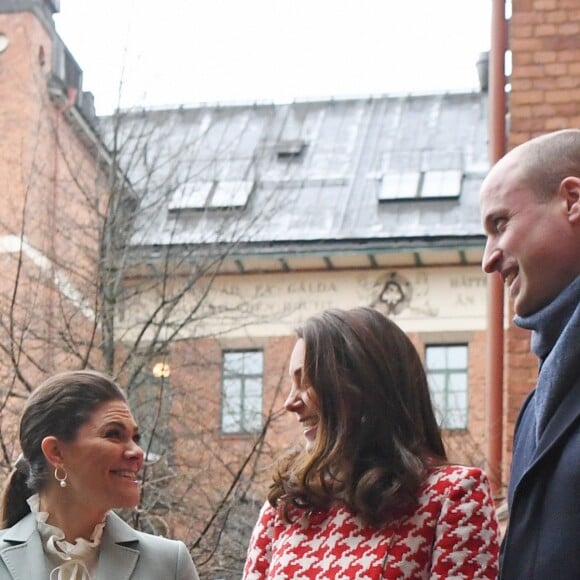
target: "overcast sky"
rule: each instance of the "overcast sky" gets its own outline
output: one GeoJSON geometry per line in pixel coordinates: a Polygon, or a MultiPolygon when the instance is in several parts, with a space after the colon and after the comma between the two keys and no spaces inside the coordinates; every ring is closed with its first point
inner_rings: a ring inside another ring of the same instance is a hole
{"type": "Polygon", "coordinates": [[[357,96],[376,94],[478,89],[476,63],[479,53],[489,49],[491,0],[89,0],[61,0],[61,11],[55,17],[57,30],[84,72],[84,89],[94,92],[97,114],[108,114],[119,104],[123,107],[192,104],[203,102],[262,101],[281,102],[304,98],[357,96]]]}

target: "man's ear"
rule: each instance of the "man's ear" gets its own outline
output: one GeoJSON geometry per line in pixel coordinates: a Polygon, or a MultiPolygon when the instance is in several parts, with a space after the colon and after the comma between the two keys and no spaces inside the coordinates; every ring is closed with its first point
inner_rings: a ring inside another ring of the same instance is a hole
{"type": "Polygon", "coordinates": [[[62,447],[60,441],[56,437],[52,436],[47,436],[42,440],[41,444],[41,448],[45,457],[50,464],[54,467],[62,466],[64,460],[62,452],[62,447]]]}
{"type": "Polygon", "coordinates": [[[566,203],[568,219],[572,223],[580,225],[580,178],[569,176],[562,181],[560,187],[560,191],[566,203]]]}

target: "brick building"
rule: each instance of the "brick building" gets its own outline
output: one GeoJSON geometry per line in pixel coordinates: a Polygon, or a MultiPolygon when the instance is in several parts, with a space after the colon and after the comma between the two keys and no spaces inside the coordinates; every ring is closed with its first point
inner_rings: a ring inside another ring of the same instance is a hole
{"type": "MultiPolygon", "coordinates": [[[[472,460],[485,463],[480,444],[483,438],[483,337],[485,330],[485,278],[479,268],[483,245],[477,209],[477,189],[487,169],[485,93],[392,97],[270,105],[213,107],[147,112],[125,121],[152,126],[145,133],[160,134],[146,145],[155,157],[154,142],[165,148],[168,135],[189,153],[168,165],[168,175],[157,176],[161,183],[133,239],[132,261],[139,274],[127,284],[143,284],[142,263],[174,259],[187,247],[205,248],[208,253],[228,248],[208,297],[213,314],[181,329],[180,340],[195,340],[202,336],[216,336],[217,370],[228,366],[228,357],[252,358],[252,373],[262,376],[265,385],[279,381],[280,367],[273,378],[264,372],[270,358],[271,341],[284,342],[282,360],[288,355],[294,329],[305,317],[330,307],[376,306],[392,316],[409,334],[426,357],[439,390],[434,392],[446,429],[469,437],[472,460]],[[243,312],[243,320],[230,321],[234,312],[243,312]]],[[[223,435],[241,435],[261,430],[264,407],[254,407],[261,395],[245,393],[243,375],[233,396],[240,408],[227,410],[226,378],[217,374],[210,390],[222,397],[216,417],[223,435]]],[[[130,325],[144,305],[141,299],[133,311],[128,304],[125,319],[130,325]]],[[[170,355],[172,369],[191,363],[170,355]]]]}
{"type": "Polygon", "coordinates": [[[58,7],[58,2],[34,0],[13,2],[2,0],[0,4],[0,184],[2,195],[0,210],[0,308],[2,315],[0,329],[0,374],[2,378],[4,403],[10,407],[22,399],[41,377],[60,368],[62,363],[81,364],[61,341],[66,333],[80,343],[94,331],[96,313],[88,300],[96,279],[95,263],[89,257],[99,249],[98,228],[93,218],[106,206],[110,161],[91,124],[94,115],[90,93],[82,92],[82,71],[54,30],[52,15],[58,7]]]}

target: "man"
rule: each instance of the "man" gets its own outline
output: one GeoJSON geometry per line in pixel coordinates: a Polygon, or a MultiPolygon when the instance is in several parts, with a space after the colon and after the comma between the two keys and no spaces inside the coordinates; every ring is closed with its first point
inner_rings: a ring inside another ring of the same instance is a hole
{"type": "Polygon", "coordinates": [[[507,580],[580,579],[580,130],[563,130],[535,138],[513,149],[494,166],[482,185],[480,203],[483,224],[487,239],[482,265],[486,273],[499,273],[514,304],[516,325],[532,330],[531,349],[539,359],[540,367],[536,386],[522,407],[516,426],[508,499],[510,518],[500,557],[500,578],[507,580]]]}

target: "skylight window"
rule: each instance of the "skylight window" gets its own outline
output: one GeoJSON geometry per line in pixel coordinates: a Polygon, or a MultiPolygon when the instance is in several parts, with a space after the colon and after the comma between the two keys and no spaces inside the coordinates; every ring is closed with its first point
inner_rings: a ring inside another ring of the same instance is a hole
{"type": "Polygon", "coordinates": [[[210,207],[216,209],[239,208],[243,208],[246,204],[252,191],[254,185],[254,181],[238,180],[233,181],[221,181],[217,183],[214,193],[209,204],[210,207]]]}
{"type": "Polygon", "coordinates": [[[175,191],[169,202],[169,211],[177,211],[189,209],[205,209],[208,198],[214,186],[214,181],[197,181],[184,184],[175,191]]]}
{"type": "Polygon", "coordinates": [[[460,196],[463,171],[453,170],[403,171],[389,171],[383,174],[380,191],[378,197],[379,201],[386,201],[410,199],[423,199],[452,198],[460,196]]]}
{"type": "Polygon", "coordinates": [[[421,192],[421,197],[427,198],[448,197],[459,197],[461,190],[461,183],[463,175],[460,170],[436,170],[425,172],[421,192]]]}
{"type": "Polygon", "coordinates": [[[407,199],[416,198],[418,192],[421,173],[417,171],[391,171],[383,175],[381,189],[379,193],[379,200],[407,199]]]}

